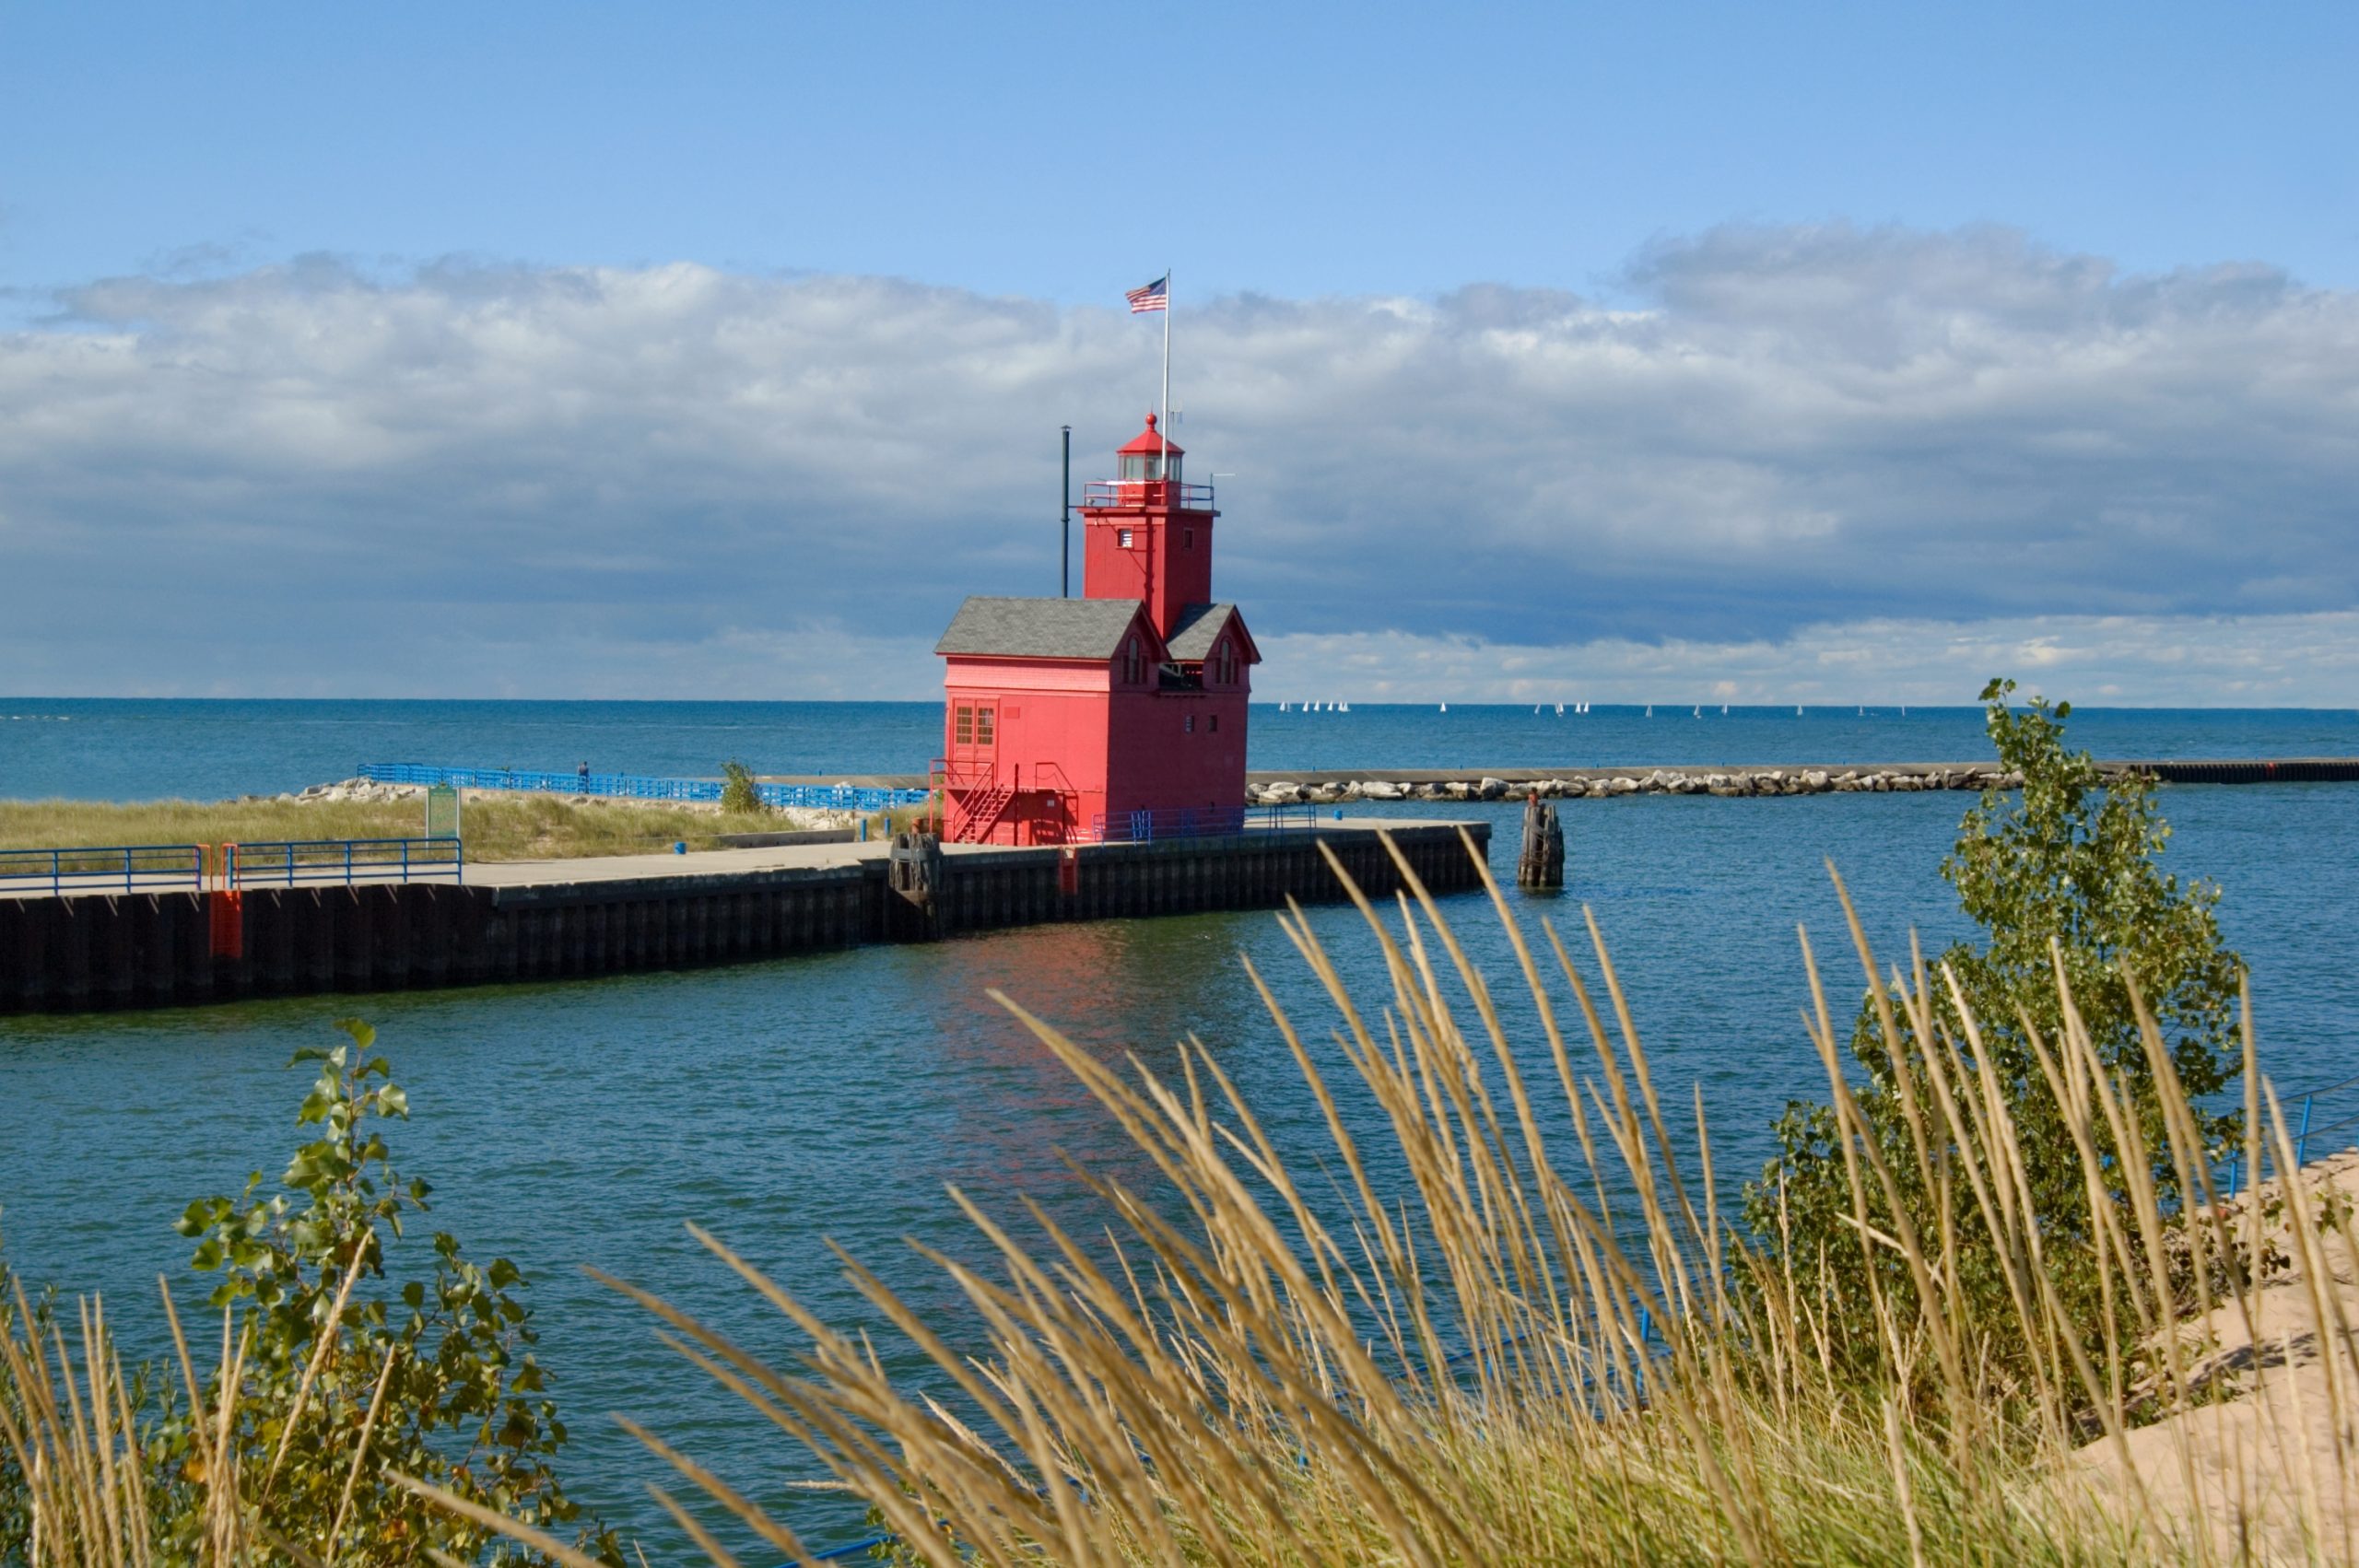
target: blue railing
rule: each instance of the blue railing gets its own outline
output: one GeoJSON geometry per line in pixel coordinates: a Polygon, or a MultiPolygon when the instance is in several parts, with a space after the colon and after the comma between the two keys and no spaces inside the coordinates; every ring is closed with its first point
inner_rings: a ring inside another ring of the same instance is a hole
{"type": "Polygon", "coordinates": [[[1309,831],[1315,825],[1315,807],[1308,804],[1257,807],[1156,809],[1093,815],[1090,837],[1097,842],[1112,843],[1231,837],[1252,833],[1309,831]]]}
{"type": "Polygon", "coordinates": [[[464,883],[464,853],[461,840],[453,838],[327,841],[285,841],[226,845],[228,880],[231,888],[384,881],[408,882],[444,878],[464,883]]]}
{"type": "MultiPolygon", "coordinates": [[[[2296,1168],[2307,1164],[2307,1145],[2312,1138],[2324,1139],[2359,1125],[2359,1075],[2332,1083],[2280,1096],[2281,1102],[2295,1124],[2291,1135],[2296,1168]]],[[[2222,1196],[2233,1196],[2251,1184],[2252,1173],[2245,1169],[2245,1145],[2239,1141],[2224,1167],[2222,1196]]]]}
{"type": "Polygon", "coordinates": [[[203,889],[205,848],[196,845],[146,845],[136,846],[13,849],[0,850],[0,891],[47,891],[55,896],[69,891],[144,892],[203,889]]]}
{"type": "MultiPolygon", "coordinates": [[[[366,763],[360,774],[373,782],[433,786],[447,785],[462,789],[539,792],[642,800],[719,802],[724,787],[719,779],[679,778],[620,774],[543,772],[513,769],[462,768],[413,764],[366,763]]],[[[891,808],[922,804],[930,798],[928,790],[868,787],[762,783],[754,786],[762,802],[770,807],[874,813],[891,808]]]]}

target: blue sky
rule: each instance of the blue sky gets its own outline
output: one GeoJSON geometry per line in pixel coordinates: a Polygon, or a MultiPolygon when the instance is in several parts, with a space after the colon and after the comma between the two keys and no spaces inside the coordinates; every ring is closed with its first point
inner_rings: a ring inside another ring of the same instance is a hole
{"type": "Polygon", "coordinates": [[[2000,659],[2120,700],[2351,701],[2359,258],[2353,7],[1919,6],[1419,7],[436,6],[16,6],[0,15],[0,558],[36,612],[0,630],[0,690],[444,695],[921,695],[928,643],[960,592],[1027,590],[1054,426],[1073,421],[1086,454],[1128,437],[1154,378],[1152,333],[1115,313],[1121,289],[1175,265],[1186,433],[1227,486],[1222,564],[1273,663],[1360,683],[1355,695],[1960,697],[2000,659]],[[405,669],[334,643],[352,607],[429,632],[405,669]],[[921,563],[881,590],[877,555],[921,563]],[[133,629],[89,629],[127,603],[133,629]]]}
{"type": "Polygon", "coordinates": [[[0,261],[16,287],[68,287],[112,274],[327,252],[366,260],[445,257],[627,267],[689,259],[729,269],[875,274],[1065,302],[1088,301],[1168,254],[1198,292],[1428,294],[1480,282],[1592,290],[1651,240],[1733,221],[2008,225],[2143,272],[2235,260],[2266,261],[2316,285],[2352,285],[2359,232],[2352,110],[2359,10],[2343,5],[1244,6],[14,6],[0,26],[0,126],[10,147],[0,261]]]}

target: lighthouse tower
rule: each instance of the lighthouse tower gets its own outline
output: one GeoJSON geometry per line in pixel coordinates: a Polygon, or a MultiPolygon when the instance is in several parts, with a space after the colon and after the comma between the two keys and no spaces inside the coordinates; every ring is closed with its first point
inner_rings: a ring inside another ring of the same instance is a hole
{"type": "Polygon", "coordinates": [[[1237,831],[1242,825],[1250,670],[1261,658],[1236,606],[1212,597],[1213,488],[1182,482],[1182,449],[1168,442],[1151,413],[1143,432],[1117,451],[1117,477],[1086,486],[1084,598],[968,598],[935,648],[945,660],[945,748],[933,778],[945,803],[945,833],[953,841],[1038,844],[1135,840],[1237,831]]]}
{"type": "Polygon", "coordinates": [[[1182,484],[1183,448],[1167,441],[1150,411],[1143,432],[1117,451],[1118,478],[1086,486],[1082,512],[1085,521],[1085,592],[1087,597],[1142,601],[1161,635],[1168,638],[1189,606],[1211,603],[1213,527],[1216,515],[1212,486],[1182,484]]]}

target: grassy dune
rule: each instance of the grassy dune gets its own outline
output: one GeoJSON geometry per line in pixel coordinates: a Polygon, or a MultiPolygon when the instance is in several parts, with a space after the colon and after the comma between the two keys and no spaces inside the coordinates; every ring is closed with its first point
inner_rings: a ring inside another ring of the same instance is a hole
{"type": "MultiPolygon", "coordinates": [[[[423,804],[415,799],[381,802],[351,801],[207,802],[167,801],[122,804],[68,801],[0,802],[0,848],[409,837],[423,832],[423,804]]],[[[598,801],[577,804],[561,796],[515,795],[465,801],[463,820],[466,854],[476,861],[557,859],[654,851],[684,839],[692,849],[715,847],[716,835],[778,831],[793,827],[796,821],[777,813],[727,813],[598,801]]]]}

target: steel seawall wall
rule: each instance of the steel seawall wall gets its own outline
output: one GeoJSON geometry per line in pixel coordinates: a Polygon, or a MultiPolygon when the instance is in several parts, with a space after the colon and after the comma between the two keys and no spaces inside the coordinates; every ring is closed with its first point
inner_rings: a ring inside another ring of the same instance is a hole
{"type": "MultiPolygon", "coordinates": [[[[1375,832],[1360,829],[1234,840],[1098,845],[1078,848],[1069,892],[1062,848],[1006,849],[948,856],[933,920],[888,890],[881,859],[838,868],[493,888],[422,883],[245,890],[239,956],[214,954],[207,894],[171,893],[0,899],[0,1012],[91,1012],[264,997],[430,988],[546,979],[719,964],[883,942],[907,942],[1056,921],[1139,918],[1336,900],[1346,895],[1318,848],[1326,842],[1366,893],[1385,897],[1403,883],[1375,832]]],[[[1481,878],[1453,826],[1414,825],[1392,835],[1412,869],[1437,894],[1478,887],[1481,878]]],[[[1466,825],[1486,850],[1488,823],[1466,825]]]]}

